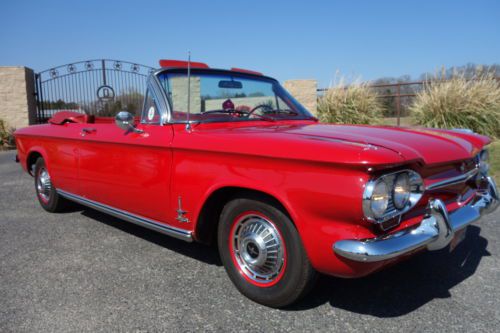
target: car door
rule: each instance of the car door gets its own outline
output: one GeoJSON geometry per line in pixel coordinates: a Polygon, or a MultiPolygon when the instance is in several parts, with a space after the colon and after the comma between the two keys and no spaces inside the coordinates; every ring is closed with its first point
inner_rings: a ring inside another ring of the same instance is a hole
{"type": "Polygon", "coordinates": [[[114,124],[114,120],[110,118],[104,122],[98,118],[96,122],[85,136],[80,148],[80,179],[83,196],[87,199],[130,213],[162,222],[169,223],[168,211],[170,178],[172,159],[171,144],[173,136],[171,125],[162,125],[161,112],[153,91],[148,87],[140,122],[136,127],[143,132],[124,131],[114,124]]]}
{"type": "Polygon", "coordinates": [[[65,122],[60,124],[54,124],[50,126],[48,135],[37,142],[36,144],[44,147],[47,160],[46,162],[55,188],[74,194],[80,195],[79,168],[79,152],[81,136],[84,130],[90,124],[84,123],[65,122]]]}

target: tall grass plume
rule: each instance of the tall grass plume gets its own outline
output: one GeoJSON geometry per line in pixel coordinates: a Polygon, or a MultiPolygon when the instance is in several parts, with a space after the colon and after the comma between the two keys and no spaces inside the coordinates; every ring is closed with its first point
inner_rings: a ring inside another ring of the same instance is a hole
{"type": "Polygon", "coordinates": [[[462,76],[456,76],[447,81],[431,80],[424,84],[422,91],[418,93],[410,109],[416,119],[416,123],[427,127],[450,128],[468,128],[475,132],[497,138],[500,138],[500,83],[492,75],[483,74],[469,80],[462,76]]]}
{"type": "Polygon", "coordinates": [[[368,83],[363,83],[357,82],[347,86],[343,84],[343,79],[338,84],[328,89],[318,101],[317,112],[318,117],[321,122],[344,124],[378,124],[383,114],[383,107],[381,102],[376,93],[370,87],[368,83]]]}

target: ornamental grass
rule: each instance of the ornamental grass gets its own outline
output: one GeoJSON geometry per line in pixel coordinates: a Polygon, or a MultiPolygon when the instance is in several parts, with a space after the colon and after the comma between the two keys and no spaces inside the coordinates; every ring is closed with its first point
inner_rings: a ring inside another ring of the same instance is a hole
{"type": "Polygon", "coordinates": [[[5,121],[1,119],[0,120],[0,149],[5,148],[9,148],[15,145],[13,134],[14,130],[14,129],[8,127],[5,121]]]}
{"type": "Polygon", "coordinates": [[[318,117],[321,122],[344,124],[379,124],[383,114],[383,106],[376,93],[370,87],[368,83],[356,83],[346,86],[341,82],[335,86],[328,89],[318,101],[317,112],[318,117]]]}
{"type": "Polygon", "coordinates": [[[500,138],[500,85],[493,75],[485,74],[469,80],[462,76],[456,76],[447,81],[431,80],[424,84],[422,91],[418,93],[410,109],[418,125],[441,128],[467,128],[481,134],[496,138],[500,138]]]}

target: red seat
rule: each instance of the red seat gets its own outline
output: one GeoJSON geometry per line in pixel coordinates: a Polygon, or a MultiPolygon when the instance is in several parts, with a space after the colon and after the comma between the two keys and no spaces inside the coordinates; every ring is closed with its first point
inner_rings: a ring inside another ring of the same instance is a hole
{"type": "Polygon", "coordinates": [[[89,115],[72,111],[61,111],[56,113],[50,118],[48,122],[52,124],[59,125],[61,125],[69,122],[76,123],[94,123],[95,121],[95,116],[93,115],[89,115]]]}

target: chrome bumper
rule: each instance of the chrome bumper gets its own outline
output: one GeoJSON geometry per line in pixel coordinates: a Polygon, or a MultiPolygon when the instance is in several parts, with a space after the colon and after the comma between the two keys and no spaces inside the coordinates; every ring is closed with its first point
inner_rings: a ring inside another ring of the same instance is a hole
{"type": "Polygon", "coordinates": [[[495,182],[491,177],[487,177],[487,189],[479,190],[475,198],[468,204],[449,214],[442,200],[437,199],[431,200],[429,204],[430,212],[417,227],[407,229],[381,237],[359,240],[343,240],[335,242],[332,248],[336,254],[349,259],[360,262],[376,262],[394,258],[411,252],[417,249],[425,247],[429,250],[438,250],[447,246],[453,238],[456,232],[464,228],[480,218],[483,214],[490,213],[497,208],[499,201],[497,189],[495,182]]]}

